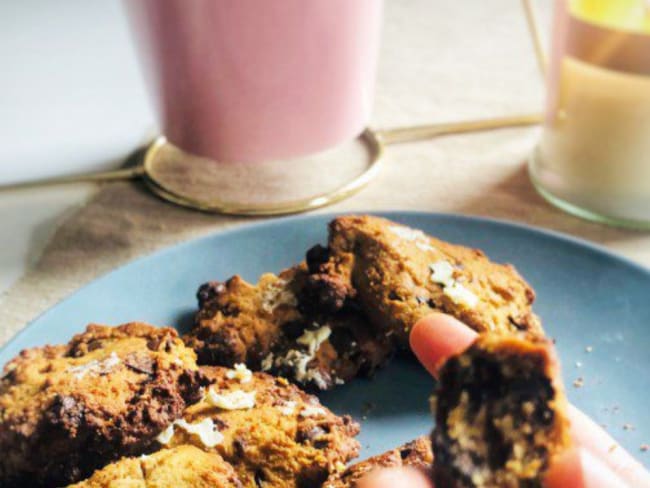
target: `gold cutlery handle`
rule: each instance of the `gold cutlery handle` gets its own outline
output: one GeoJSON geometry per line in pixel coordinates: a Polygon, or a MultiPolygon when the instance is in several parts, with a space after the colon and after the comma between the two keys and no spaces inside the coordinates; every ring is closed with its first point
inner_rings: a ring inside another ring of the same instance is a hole
{"type": "Polygon", "coordinates": [[[388,144],[408,142],[429,139],[440,135],[471,132],[512,127],[535,125],[540,123],[542,119],[542,114],[526,114],[520,115],[496,118],[436,124],[378,130],[377,133],[383,143],[388,144]]]}
{"type": "Polygon", "coordinates": [[[0,185],[0,192],[23,189],[34,188],[56,185],[84,182],[97,182],[123,180],[133,179],[138,178],[144,175],[144,168],[139,165],[134,167],[107,171],[64,176],[51,177],[29,181],[0,185]]]}
{"type": "MultiPolygon", "coordinates": [[[[541,114],[526,114],[497,118],[414,126],[380,130],[372,132],[380,144],[386,144],[401,143],[429,139],[441,135],[472,132],[512,127],[535,125],[540,123],[542,119],[541,114]]],[[[23,189],[82,182],[100,182],[133,179],[145,176],[145,168],[140,164],[127,168],[108,171],[65,176],[52,177],[30,181],[0,185],[0,192],[23,189]]]]}
{"type": "Polygon", "coordinates": [[[535,55],[542,78],[544,78],[546,74],[548,62],[546,54],[544,49],[538,21],[537,20],[534,8],[530,0],[522,0],[522,4],[527,24],[528,30],[530,34],[534,49],[535,55]]]}

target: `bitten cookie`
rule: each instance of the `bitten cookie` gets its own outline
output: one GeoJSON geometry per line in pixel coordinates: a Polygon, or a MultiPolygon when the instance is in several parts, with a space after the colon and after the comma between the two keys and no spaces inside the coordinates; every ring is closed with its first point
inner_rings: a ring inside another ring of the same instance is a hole
{"type": "Polygon", "coordinates": [[[0,385],[0,486],[59,486],[83,479],[102,466],[125,455],[136,455],[150,450],[159,432],[180,416],[188,404],[199,400],[202,381],[195,360],[195,353],[183,344],[173,329],[157,328],[141,323],[130,323],[117,327],[90,325],[85,332],[74,337],[67,345],[49,346],[24,350],[5,366],[0,385]]]}
{"type": "Polygon", "coordinates": [[[434,403],[436,426],[432,437],[433,441],[435,482],[437,488],[541,488],[543,476],[552,457],[569,445],[568,421],[566,415],[566,402],[560,382],[558,367],[549,342],[542,339],[529,339],[512,335],[487,334],[479,337],[468,350],[448,360],[440,371],[439,382],[434,403]]]}
{"type": "Polygon", "coordinates": [[[204,285],[198,290],[199,309],[192,331],[184,338],[187,345],[196,350],[200,364],[231,366],[242,362],[254,370],[261,370],[285,377],[307,388],[324,390],[346,382],[355,377],[370,375],[388,360],[394,348],[391,342],[371,326],[365,316],[353,302],[332,294],[315,298],[305,293],[305,283],[309,273],[306,266],[301,264],[275,275],[270,273],[262,276],[255,286],[236,275],[224,283],[212,282],[204,285]],[[336,312],[330,313],[330,303],[335,304],[336,312]]]}
{"type": "Polygon", "coordinates": [[[329,475],[344,468],[346,462],[358,455],[359,444],[355,439],[360,426],[348,416],[339,417],[320,404],[317,398],[304,392],[284,379],[261,373],[254,373],[239,364],[235,369],[219,367],[203,367],[202,372],[212,383],[202,401],[188,408],[182,418],[158,435],[159,444],[167,447],[190,443],[205,450],[217,452],[234,467],[244,487],[257,488],[308,488],[320,486],[329,475]]]}
{"type": "Polygon", "coordinates": [[[419,319],[433,311],[441,311],[454,316],[479,332],[496,331],[542,333],[539,321],[531,309],[535,296],[533,291],[511,265],[497,264],[489,260],[482,251],[448,243],[426,235],[422,232],[378,217],[368,216],[344,216],[330,222],[328,248],[317,246],[308,252],[307,258],[310,274],[306,285],[307,293],[316,298],[321,297],[321,307],[334,314],[343,299],[334,302],[326,298],[333,295],[356,301],[374,324],[389,334],[394,334],[402,345],[406,345],[411,326],[419,319]]]}
{"type": "Polygon", "coordinates": [[[401,467],[410,467],[420,470],[429,477],[432,477],[432,468],[433,456],[429,437],[420,437],[415,440],[397,448],[353,465],[341,472],[333,475],[324,483],[323,488],[356,488],[360,479],[375,469],[401,467]]]}
{"type": "Polygon", "coordinates": [[[232,466],[224,461],[222,457],[213,452],[207,452],[190,445],[183,445],[172,449],[164,449],[153,454],[121,459],[95,472],[89,479],[69,486],[68,488],[221,488],[241,488],[242,486],[232,466]]]}

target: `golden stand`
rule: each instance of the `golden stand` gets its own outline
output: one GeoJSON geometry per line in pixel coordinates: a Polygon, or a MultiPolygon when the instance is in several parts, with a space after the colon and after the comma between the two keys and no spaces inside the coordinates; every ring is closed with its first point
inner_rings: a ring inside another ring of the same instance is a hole
{"type": "Polygon", "coordinates": [[[141,161],[133,167],[113,171],[52,178],[36,181],[0,186],[0,191],[4,191],[78,182],[101,182],[130,179],[142,179],[150,190],[161,198],[176,204],[198,210],[222,214],[266,216],[304,212],[335,203],[351,196],[367,185],[378,173],[386,145],[428,139],[442,135],[539,124],[541,118],[539,114],[533,114],[499,118],[379,130],[366,129],[359,137],[368,154],[368,164],[362,172],[327,192],[300,198],[277,202],[248,203],[243,201],[223,199],[213,195],[225,178],[214,170],[215,162],[184,154],[167,142],[164,136],[157,137],[145,150],[141,161]]]}

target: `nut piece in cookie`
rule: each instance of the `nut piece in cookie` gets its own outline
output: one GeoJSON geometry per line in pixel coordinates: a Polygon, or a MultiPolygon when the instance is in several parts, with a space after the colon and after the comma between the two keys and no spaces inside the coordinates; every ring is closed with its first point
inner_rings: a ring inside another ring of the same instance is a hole
{"type": "Polygon", "coordinates": [[[339,417],[320,404],[317,398],[304,392],[284,379],[261,373],[245,373],[244,368],[202,367],[202,373],[212,381],[203,400],[187,409],[182,420],[177,421],[159,435],[158,439],[161,444],[168,447],[183,444],[192,444],[205,450],[218,452],[226,461],[233,465],[245,488],[304,488],[320,486],[330,473],[335,472],[358,454],[359,444],[355,439],[360,427],[348,416],[339,417]]]}
{"type": "Polygon", "coordinates": [[[442,368],[434,404],[436,423],[433,435],[434,467],[436,488],[444,488],[541,487],[543,477],[553,456],[567,447],[569,443],[568,423],[566,415],[566,402],[559,379],[559,371],[550,343],[540,338],[529,339],[509,334],[505,335],[487,334],[478,338],[468,350],[448,360],[442,368]]]}
{"type": "Polygon", "coordinates": [[[1,486],[59,486],[85,478],[98,468],[124,455],[137,455],[149,450],[159,432],[181,415],[187,405],[199,399],[202,381],[196,365],[194,352],[185,346],[173,329],[155,327],[140,323],[131,323],[116,327],[90,325],[85,332],[74,337],[67,345],[49,346],[24,350],[5,366],[0,382],[0,464],[1,486]]]}
{"type": "Polygon", "coordinates": [[[433,456],[430,439],[427,437],[420,437],[402,446],[366,460],[355,464],[340,472],[333,475],[324,483],[323,488],[356,488],[360,479],[375,469],[399,467],[410,467],[420,470],[429,477],[432,477],[432,468],[433,456]]]}
{"type": "Polygon", "coordinates": [[[89,479],[69,486],[69,488],[115,488],[119,487],[138,488],[241,488],[242,486],[232,466],[225,462],[222,457],[213,452],[206,452],[190,445],[182,445],[172,449],[164,449],[153,454],[121,459],[95,472],[89,479]]]}
{"type": "Polygon", "coordinates": [[[203,285],[198,291],[199,309],[192,331],[184,337],[186,344],[196,350],[200,364],[230,366],[241,362],[254,370],[260,370],[283,376],[307,388],[325,390],[361,375],[370,375],[388,360],[394,348],[391,342],[371,327],[366,318],[351,300],[344,302],[334,296],[320,297],[319,301],[305,293],[305,283],[309,275],[306,265],[302,264],[283,271],[280,275],[264,274],[256,285],[249,284],[237,275],[222,283],[214,282],[203,285]],[[314,305],[322,300],[335,304],[336,311],[314,305]]]}
{"type": "Polygon", "coordinates": [[[306,255],[310,274],[306,287],[308,295],[317,298],[322,296],[322,307],[329,306],[332,313],[337,309],[327,297],[331,295],[355,298],[373,323],[389,334],[394,334],[402,344],[406,346],[411,326],[419,319],[433,311],[439,311],[451,314],[479,332],[490,331],[526,332],[541,334],[541,325],[531,309],[535,293],[511,265],[496,264],[488,259],[482,251],[448,243],[426,235],[422,232],[378,217],[366,216],[344,216],[330,222],[328,248],[316,247],[306,255]]]}

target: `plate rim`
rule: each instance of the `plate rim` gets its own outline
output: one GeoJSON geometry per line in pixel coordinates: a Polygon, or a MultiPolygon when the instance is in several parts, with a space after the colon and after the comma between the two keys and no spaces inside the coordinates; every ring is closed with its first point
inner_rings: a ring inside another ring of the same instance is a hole
{"type": "Polygon", "coordinates": [[[147,260],[160,258],[166,254],[218,236],[224,236],[249,231],[256,228],[267,228],[285,224],[289,222],[299,222],[309,220],[330,220],[337,217],[352,215],[371,215],[391,219],[399,223],[399,216],[428,217],[458,220],[462,222],[474,222],[485,223],[526,232],[545,238],[550,238],[579,247],[585,248],[594,253],[602,255],[614,261],[645,275],[650,281],[650,268],[607,248],[603,245],[559,231],[548,229],[506,219],[446,212],[434,212],[418,210],[406,210],[393,209],[385,210],[313,213],[280,217],[245,223],[221,230],[212,231],[204,235],[171,244],[147,254],[141,255],[118,266],[90,280],[49,307],[41,312],[26,324],[0,348],[1,355],[17,341],[38,321],[47,313],[64,302],[100,280],[131,265],[143,262],[147,260]]]}

